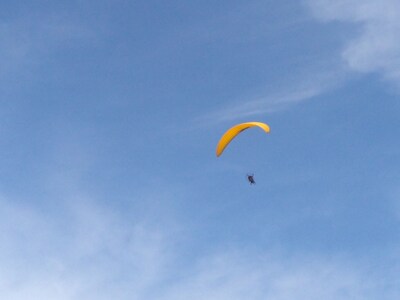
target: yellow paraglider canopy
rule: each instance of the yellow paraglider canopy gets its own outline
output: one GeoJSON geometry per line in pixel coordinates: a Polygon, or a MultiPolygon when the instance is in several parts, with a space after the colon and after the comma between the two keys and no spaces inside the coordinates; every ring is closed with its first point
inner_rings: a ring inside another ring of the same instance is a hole
{"type": "Polygon", "coordinates": [[[216,153],[217,157],[219,157],[228,145],[238,134],[247,129],[255,126],[259,127],[265,131],[267,133],[271,132],[270,131],[270,127],[266,124],[261,122],[247,122],[245,123],[237,124],[226,131],[219,141],[217,146],[216,153]]]}

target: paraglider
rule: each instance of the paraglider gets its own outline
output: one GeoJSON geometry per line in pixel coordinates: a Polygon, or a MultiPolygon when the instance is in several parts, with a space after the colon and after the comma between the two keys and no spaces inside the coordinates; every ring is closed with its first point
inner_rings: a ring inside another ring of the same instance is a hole
{"type": "Polygon", "coordinates": [[[225,132],[219,141],[217,146],[216,153],[217,157],[219,157],[223,152],[228,145],[238,134],[247,129],[253,127],[258,127],[262,129],[267,133],[271,132],[270,131],[270,127],[266,124],[261,122],[248,122],[244,123],[238,124],[232,127],[225,132]]]}
{"type": "Polygon", "coordinates": [[[251,185],[256,183],[254,179],[254,174],[247,174],[247,178],[250,184],[251,185]]]}
{"type": "MultiPolygon", "coordinates": [[[[266,124],[261,122],[248,122],[244,123],[238,124],[232,127],[225,132],[220,139],[217,145],[216,152],[216,156],[219,157],[223,152],[231,141],[240,133],[245,130],[252,127],[258,127],[265,131],[267,133],[271,132],[270,131],[270,127],[266,124]]],[[[254,174],[247,174],[247,180],[249,181],[250,185],[255,185],[254,174]]]]}

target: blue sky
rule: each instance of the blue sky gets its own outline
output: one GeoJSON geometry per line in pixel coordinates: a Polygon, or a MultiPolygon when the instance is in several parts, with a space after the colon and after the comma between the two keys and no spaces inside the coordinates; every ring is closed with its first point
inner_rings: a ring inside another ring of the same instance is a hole
{"type": "Polygon", "coordinates": [[[155,299],[168,300],[191,299],[228,300],[399,299],[400,239],[400,215],[400,100],[400,4],[397,0],[215,1],[39,1],[0,1],[0,164],[0,298],[12,300],[29,299],[155,299]],[[215,147],[220,136],[232,125],[244,121],[261,121],[270,124],[271,132],[268,136],[256,129],[246,131],[232,142],[220,158],[215,158],[215,147]],[[257,184],[249,187],[245,175],[254,172],[257,184]]]}

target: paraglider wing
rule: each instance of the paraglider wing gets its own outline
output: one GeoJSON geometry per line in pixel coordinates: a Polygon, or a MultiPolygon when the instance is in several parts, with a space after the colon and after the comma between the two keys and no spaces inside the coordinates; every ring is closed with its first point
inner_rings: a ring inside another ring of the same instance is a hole
{"type": "Polygon", "coordinates": [[[247,129],[255,126],[259,127],[265,131],[266,133],[270,133],[270,129],[268,125],[264,123],[258,122],[247,122],[245,123],[237,124],[226,131],[219,141],[217,146],[216,153],[217,157],[219,157],[228,145],[238,134],[247,129]]]}

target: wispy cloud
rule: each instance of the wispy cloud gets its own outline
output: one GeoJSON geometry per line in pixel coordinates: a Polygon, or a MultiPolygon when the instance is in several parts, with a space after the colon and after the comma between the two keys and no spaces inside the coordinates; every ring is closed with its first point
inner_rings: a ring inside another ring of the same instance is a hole
{"type": "Polygon", "coordinates": [[[59,211],[42,213],[26,204],[15,205],[3,199],[0,204],[2,208],[0,225],[2,229],[1,240],[0,297],[6,299],[78,299],[83,297],[87,299],[106,299],[111,295],[121,295],[120,299],[127,299],[124,294],[132,295],[131,289],[137,295],[145,291],[149,284],[155,284],[163,277],[165,260],[169,257],[167,231],[162,231],[142,219],[130,222],[121,215],[94,204],[89,199],[75,199],[59,205],[59,211]]]}
{"type": "Polygon", "coordinates": [[[354,264],[334,259],[330,261],[314,257],[293,257],[286,259],[278,255],[263,255],[259,256],[249,253],[242,252],[233,254],[218,255],[214,257],[207,257],[193,273],[171,290],[167,296],[161,299],[214,299],[218,300],[231,299],[269,299],[282,300],[297,299],[301,300],[326,299],[375,299],[380,296],[383,298],[400,294],[398,289],[388,289],[372,276],[368,275],[368,268],[358,267],[354,264]]]}
{"type": "Polygon", "coordinates": [[[86,198],[60,205],[58,211],[45,212],[26,204],[16,204],[4,198],[0,201],[1,209],[0,225],[2,229],[0,237],[0,298],[13,300],[28,299],[66,299],[156,299],[169,300],[190,299],[230,300],[241,299],[309,300],[318,299],[397,299],[400,295],[400,289],[396,282],[396,270],[389,268],[382,273],[373,269],[373,265],[361,260],[357,262],[349,259],[297,254],[280,254],[276,251],[265,250],[256,252],[241,248],[233,248],[180,259],[180,255],[185,251],[178,236],[171,231],[168,226],[158,226],[149,221],[138,218],[127,218],[121,213],[110,207],[104,207],[86,198]]]}
{"type": "Polygon", "coordinates": [[[80,21],[76,20],[70,16],[62,14],[48,13],[50,14],[30,15],[24,15],[23,17],[6,20],[0,20],[0,77],[8,77],[13,74],[17,74],[45,62],[51,53],[60,47],[73,46],[77,41],[92,40],[95,35],[95,31],[80,21]]]}
{"type": "Polygon", "coordinates": [[[382,1],[374,0],[361,1],[305,0],[317,20],[324,22],[330,22],[335,21],[352,23],[360,28],[359,34],[349,41],[341,53],[342,62],[334,58],[332,62],[327,65],[322,62],[323,68],[308,65],[309,70],[302,70],[307,74],[298,74],[298,78],[291,82],[298,82],[292,86],[289,81],[281,90],[269,91],[263,95],[244,98],[225,107],[201,117],[196,120],[197,124],[206,124],[240,119],[280,111],[299,103],[313,98],[342,83],[348,78],[350,71],[355,71],[364,73],[377,72],[387,79],[400,86],[400,34],[400,3],[396,0],[386,0],[382,1]]]}
{"type": "Polygon", "coordinates": [[[319,89],[315,87],[309,87],[304,89],[291,91],[289,93],[278,95],[261,96],[249,101],[243,101],[243,103],[237,102],[230,106],[202,117],[198,119],[198,122],[210,124],[234,120],[242,118],[251,117],[268,113],[271,113],[285,109],[289,106],[311,98],[319,94],[319,89]]]}
{"type": "Polygon", "coordinates": [[[358,1],[308,0],[307,2],[317,18],[326,22],[332,21],[351,22],[357,24],[360,28],[360,32],[358,36],[349,41],[342,53],[342,57],[350,69],[361,72],[378,72],[382,74],[384,78],[390,80],[400,86],[400,35],[398,34],[400,30],[400,2],[396,0],[374,0],[358,1]]]}
{"type": "Polygon", "coordinates": [[[270,92],[266,92],[265,95],[244,97],[240,101],[232,102],[228,105],[217,110],[199,117],[195,121],[196,126],[205,126],[228,121],[244,119],[277,112],[284,110],[297,104],[311,99],[321,94],[338,85],[346,78],[346,74],[336,67],[331,66],[332,68],[327,71],[317,70],[310,68],[307,72],[308,74],[297,80],[287,81],[287,84],[278,88],[274,88],[270,92]]]}

